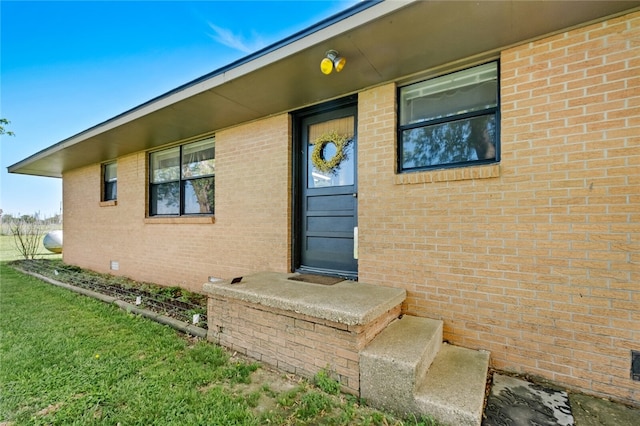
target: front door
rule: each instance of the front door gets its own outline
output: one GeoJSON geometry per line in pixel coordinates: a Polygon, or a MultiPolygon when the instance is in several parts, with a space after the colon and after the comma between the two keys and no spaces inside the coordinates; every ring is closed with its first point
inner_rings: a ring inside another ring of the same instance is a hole
{"type": "Polygon", "coordinates": [[[297,165],[297,210],[295,250],[296,271],[341,276],[352,279],[357,279],[357,246],[357,188],[356,157],[357,153],[356,116],[356,104],[349,105],[302,116],[298,118],[297,165]]]}

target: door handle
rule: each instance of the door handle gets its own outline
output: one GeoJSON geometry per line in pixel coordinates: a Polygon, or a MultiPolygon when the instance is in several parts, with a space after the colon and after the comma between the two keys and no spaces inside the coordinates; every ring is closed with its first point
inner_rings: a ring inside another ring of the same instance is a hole
{"type": "Polygon", "coordinates": [[[358,196],[358,193],[354,193],[351,195],[355,198],[359,197],[358,196]]]}
{"type": "Polygon", "coordinates": [[[358,228],[356,225],[353,230],[354,242],[354,246],[353,244],[354,250],[353,255],[354,259],[358,259],[358,228]]]}

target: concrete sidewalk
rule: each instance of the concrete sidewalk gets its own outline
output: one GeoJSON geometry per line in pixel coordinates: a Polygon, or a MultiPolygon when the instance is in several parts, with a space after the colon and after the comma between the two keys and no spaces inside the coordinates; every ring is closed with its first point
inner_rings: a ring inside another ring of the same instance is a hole
{"type": "Polygon", "coordinates": [[[557,389],[550,385],[543,385],[529,382],[522,379],[501,374],[494,373],[490,394],[485,407],[485,417],[483,421],[483,426],[527,426],[531,425],[548,426],[640,426],[640,408],[630,408],[625,405],[599,398],[557,389]]]}

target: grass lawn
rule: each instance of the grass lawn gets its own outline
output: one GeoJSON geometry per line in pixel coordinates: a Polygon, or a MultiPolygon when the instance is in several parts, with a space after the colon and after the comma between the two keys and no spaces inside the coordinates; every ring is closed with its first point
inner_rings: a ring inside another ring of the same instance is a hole
{"type": "Polygon", "coordinates": [[[37,279],[17,272],[4,263],[0,265],[0,424],[15,425],[32,424],[127,425],[241,425],[278,424],[377,425],[432,424],[427,420],[404,422],[360,405],[356,398],[336,394],[336,384],[324,374],[315,378],[319,386],[263,368],[256,364],[230,356],[224,349],[205,341],[198,341],[152,321],[129,314],[115,307],[42,282],[37,279]]]}
{"type": "MultiPolygon", "coordinates": [[[[14,237],[11,235],[0,235],[0,261],[9,261],[14,260],[23,259],[19,252],[16,248],[14,242],[14,237]]],[[[56,254],[52,253],[45,249],[41,241],[40,245],[40,249],[36,257],[39,258],[62,258],[62,254],[56,254]]]]}

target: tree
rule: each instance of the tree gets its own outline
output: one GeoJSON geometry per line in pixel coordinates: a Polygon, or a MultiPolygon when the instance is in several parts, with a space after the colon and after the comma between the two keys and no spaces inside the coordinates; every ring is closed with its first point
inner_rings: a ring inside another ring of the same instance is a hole
{"type": "Polygon", "coordinates": [[[41,240],[45,233],[45,227],[42,223],[31,216],[23,215],[20,220],[13,221],[10,225],[10,231],[13,236],[15,246],[24,259],[34,259],[40,248],[41,240]]]}
{"type": "Polygon", "coordinates": [[[26,223],[33,223],[37,222],[37,216],[27,215],[22,215],[20,218],[20,220],[26,223]]]}
{"type": "Polygon", "coordinates": [[[15,136],[14,132],[6,130],[5,129],[5,125],[6,127],[9,123],[10,125],[10,121],[4,118],[0,118],[0,135],[15,136]]]}

